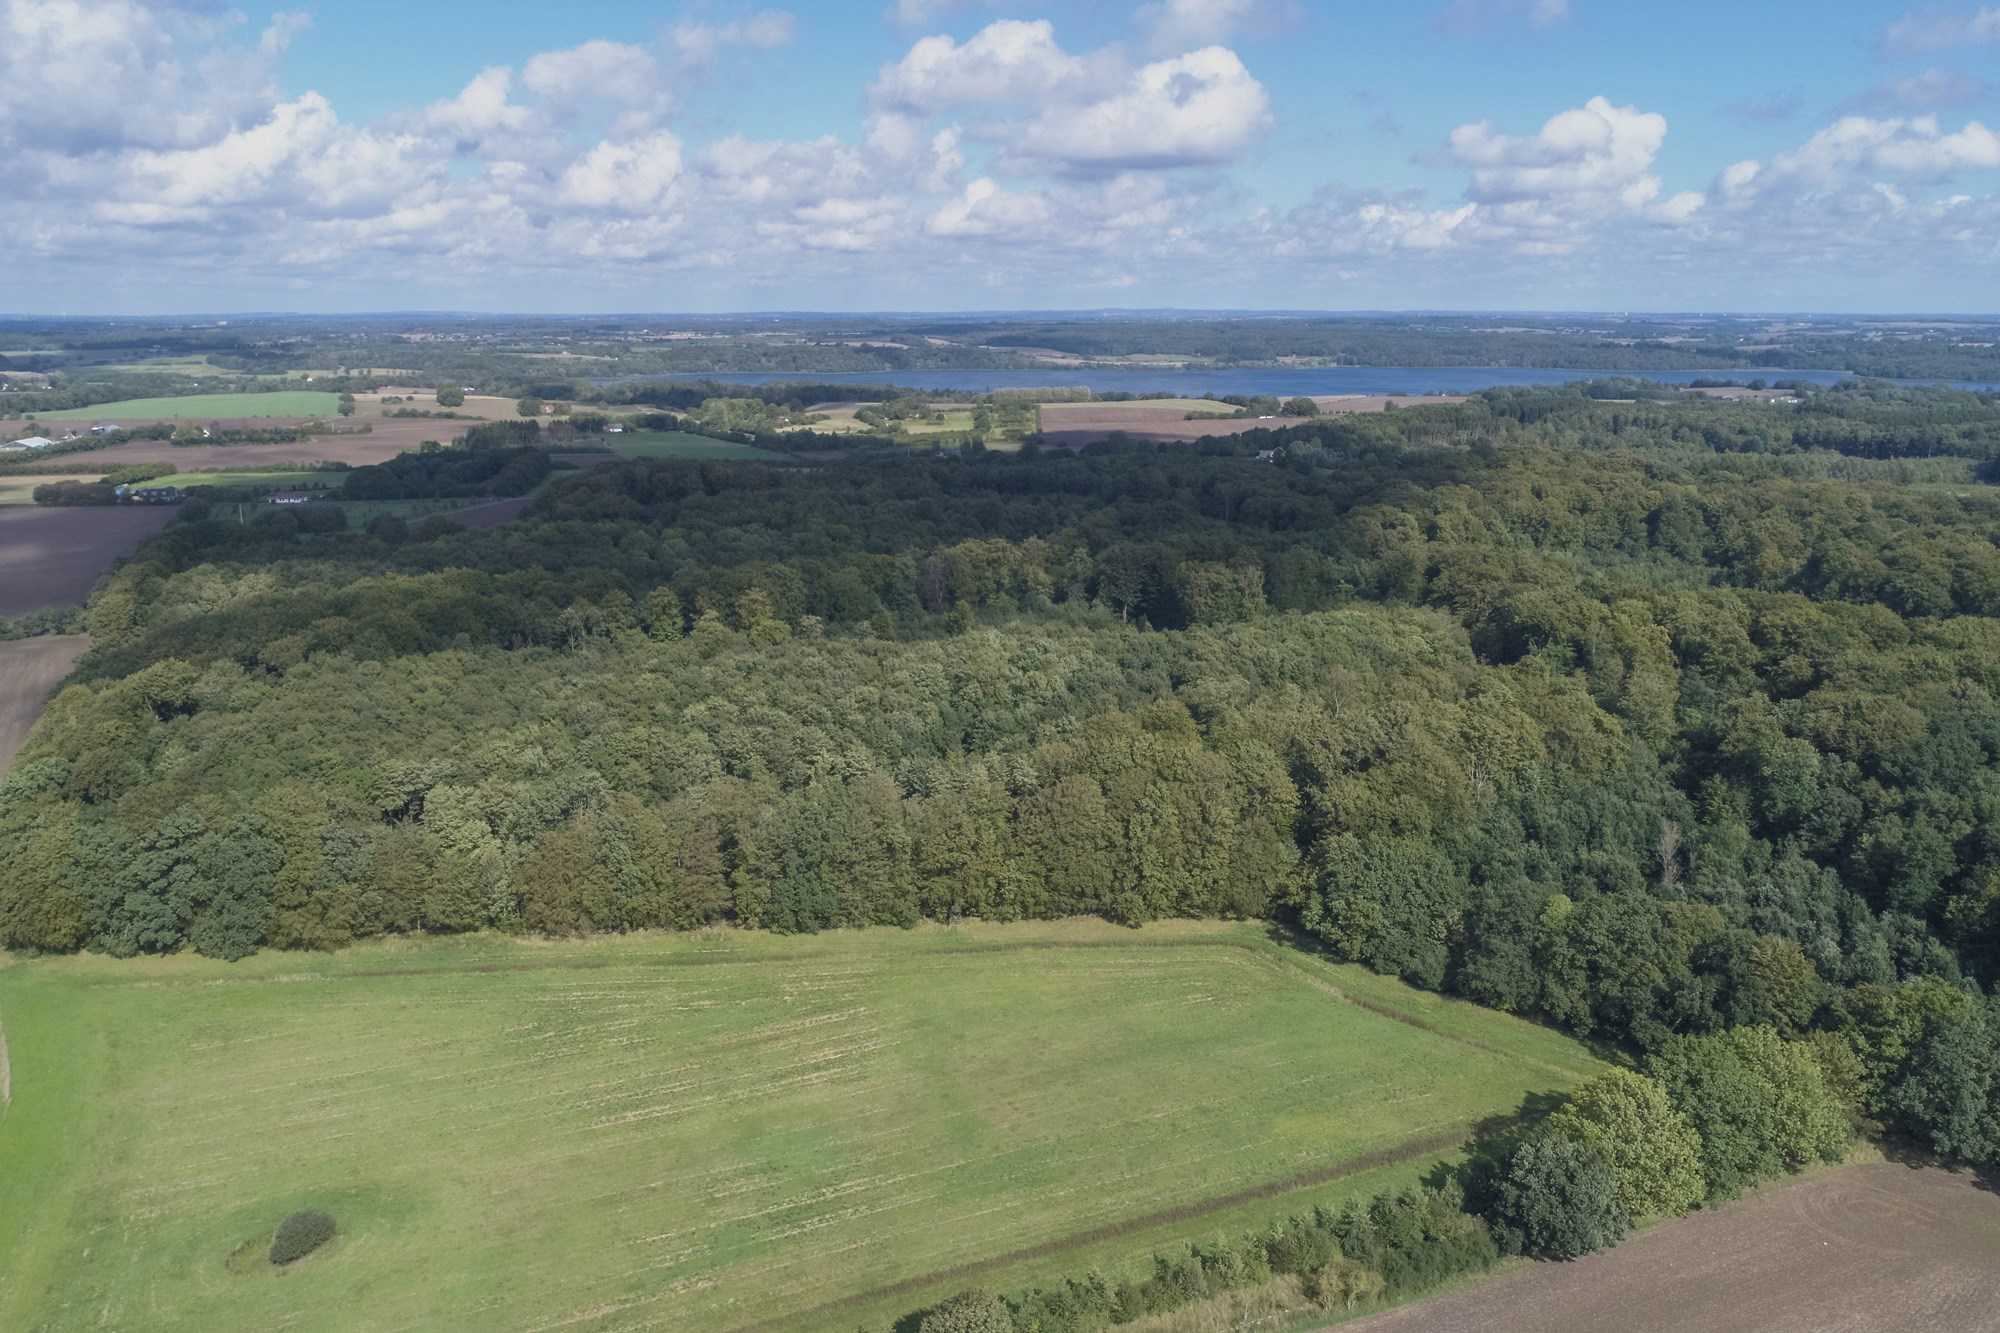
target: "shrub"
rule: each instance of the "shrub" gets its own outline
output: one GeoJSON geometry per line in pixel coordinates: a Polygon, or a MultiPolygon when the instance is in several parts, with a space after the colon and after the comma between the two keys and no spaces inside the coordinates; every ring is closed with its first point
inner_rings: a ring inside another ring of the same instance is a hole
{"type": "Polygon", "coordinates": [[[1002,1299],[985,1291],[969,1290],[945,1300],[925,1314],[918,1326],[918,1333],[1013,1333],[1014,1323],[1008,1307],[1002,1299]]]}
{"type": "Polygon", "coordinates": [[[1323,1311],[1350,1310],[1381,1297],[1386,1289],[1386,1282],[1381,1274],[1352,1260],[1337,1259],[1310,1276],[1305,1284],[1306,1293],[1323,1311]]]}
{"type": "Polygon", "coordinates": [[[1560,1132],[1545,1132],[1528,1140],[1517,1150],[1496,1188],[1495,1217],[1522,1251],[1547,1258],[1570,1259],[1615,1245],[1630,1228],[1630,1216],[1619,1195],[1617,1176],[1609,1160],[1597,1147],[1560,1132]]]}
{"type": "Polygon", "coordinates": [[[329,1214],[314,1208],[289,1214],[278,1226],[269,1253],[270,1261],[275,1265],[286,1265],[304,1257],[330,1240],[335,1233],[335,1221],[329,1214]]]}

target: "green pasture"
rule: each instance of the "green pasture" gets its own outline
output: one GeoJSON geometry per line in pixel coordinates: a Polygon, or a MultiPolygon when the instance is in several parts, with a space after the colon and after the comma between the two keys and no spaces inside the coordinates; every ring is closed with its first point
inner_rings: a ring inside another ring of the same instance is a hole
{"type": "Polygon", "coordinates": [[[172,474],[144,485],[175,486],[184,489],[218,486],[267,488],[277,490],[305,490],[317,492],[323,489],[331,496],[337,496],[345,483],[346,473],[337,470],[269,472],[246,471],[234,472],[192,472],[172,474]]]}
{"type": "Polygon", "coordinates": [[[752,446],[684,432],[628,431],[622,434],[603,436],[603,447],[626,458],[715,460],[722,461],[786,461],[786,455],[752,446]]]}
{"type": "Polygon", "coordinates": [[[0,1019],[12,1057],[12,1107],[0,1112],[0,1328],[725,1330],[885,1328],[892,1317],[976,1280],[999,1289],[1092,1266],[1132,1273],[1154,1249],[1413,1180],[1481,1118],[1512,1113],[1528,1094],[1567,1089],[1597,1067],[1585,1049],[1538,1027],[1287,949],[1253,924],[1173,923],[1129,931],[1094,922],[773,936],[727,931],[546,943],[487,936],[383,942],[333,955],[262,954],[248,960],[57,958],[0,965],[0,1019]],[[328,1209],[341,1229],[329,1247],[281,1273],[259,1257],[282,1216],[307,1205],[328,1209]]]}
{"type": "Polygon", "coordinates": [[[135,399],[101,404],[90,407],[39,413],[40,420],[138,421],[329,417],[337,413],[338,399],[334,393],[299,390],[286,390],[266,393],[206,394],[135,399]]]}
{"type": "Polygon", "coordinates": [[[901,433],[911,436],[923,436],[971,432],[974,428],[974,413],[971,408],[946,410],[941,413],[941,420],[935,421],[906,420],[897,424],[901,433]]]}

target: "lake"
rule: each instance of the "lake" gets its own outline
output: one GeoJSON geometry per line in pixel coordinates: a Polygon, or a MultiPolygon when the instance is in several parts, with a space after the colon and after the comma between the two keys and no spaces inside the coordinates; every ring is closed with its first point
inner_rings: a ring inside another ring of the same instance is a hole
{"type": "MultiPolygon", "coordinates": [[[[1193,398],[1229,394],[1247,396],[1464,394],[1501,386],[1542,386],[1619,377],[1679,386],[1702,380],[1787,379],[1829,386],[1850,377],[1838,371],[1788,370],[1615,372],[1574,369],[1483,367],[1335,367],[1327,368],[1130,369],[914,370],[887,372],[723,372],[628,376],[594,381],[606,385],[709,379],[750,386],[784,383],[894,385],[923,390],[988,392],[1001,389],[1086,388],[1095,391],[1193,398]]],[[[1909,384],[1948,384],[1960,388],[1991,391],[1996,385],[1912,379],[1909,384]]]]}

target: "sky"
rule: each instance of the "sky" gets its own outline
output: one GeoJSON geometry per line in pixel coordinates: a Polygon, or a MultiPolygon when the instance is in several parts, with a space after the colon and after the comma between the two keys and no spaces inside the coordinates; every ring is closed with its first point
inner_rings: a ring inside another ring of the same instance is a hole
{"type": "Polygon", "coordinates": [[[265,311],[708,312],[1192,308],[2000,313],[2000,108],[2000,4],[1660,0],[1039,0],[793,0],[788,4],[355,0],[233,8],[206,0],[0,0],[0,312],[74,315],[265,311]]]}

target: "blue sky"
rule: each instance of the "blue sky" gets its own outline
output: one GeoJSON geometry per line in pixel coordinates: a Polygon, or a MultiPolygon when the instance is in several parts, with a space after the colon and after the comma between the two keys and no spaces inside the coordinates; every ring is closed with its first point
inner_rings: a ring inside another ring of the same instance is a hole
{"type": "Polygon", "coordinates": [[[81,313],[442,308],[500,310],[970,309],[1106,306],[1996,311],[2000,302],[2000,59],[2000,4],[1647,4],[1601,0],[1423,0],[1401,5],[1264,0],[1088,0],[1062,5],[956,0],[647,5],[581,0],[554,7],[352,0],[317,7],[138,4],[133,0],[0,0],[0,159],[11,163],[0,221],[27,259],[0,281],[0,310],[81,313]]]}

